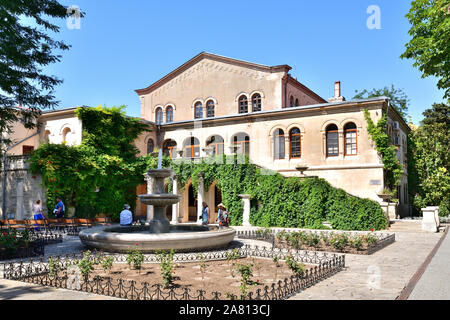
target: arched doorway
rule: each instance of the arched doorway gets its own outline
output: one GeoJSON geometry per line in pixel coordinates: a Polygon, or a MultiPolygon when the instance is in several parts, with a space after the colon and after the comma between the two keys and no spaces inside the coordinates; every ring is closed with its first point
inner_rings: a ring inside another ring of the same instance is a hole
{"type": "Polygon", "coordinates": [[[188,221],[191,222],[197,222],[197,198],[195,194],[194,195],[194,190],[192,184],[190,184],[188,190],[188,221]]]}

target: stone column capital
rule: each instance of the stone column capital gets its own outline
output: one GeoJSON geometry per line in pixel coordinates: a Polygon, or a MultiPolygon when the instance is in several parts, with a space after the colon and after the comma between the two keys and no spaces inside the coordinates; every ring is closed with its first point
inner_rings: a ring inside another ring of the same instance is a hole
{"type": "Polygon", "coordinates": [[[239,194],[238,196],[243,199],[251,199],[252,197],[252,195],[248,194],[239,194]]]}

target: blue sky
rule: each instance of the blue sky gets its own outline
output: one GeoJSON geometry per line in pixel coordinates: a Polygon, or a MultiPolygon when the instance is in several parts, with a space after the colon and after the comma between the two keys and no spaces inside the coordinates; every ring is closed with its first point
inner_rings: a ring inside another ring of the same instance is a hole
{"type": "Polygon", "coordinates": [[[412,66],[413,61],[399,59],[410,37],[407,33],[410,27],[405,15],[410,9],[410,0],[349,0],[341,1],[271,0],[184,1],[138,0],[125,1],[111,0],[60,0],[65,5],[77,5],[87,14],[81,21],[81,29],[68,29],[65,21],[56,22],[62,28],[57,37],[73,47],[63,53],[62,61],[46,68],[45,72],[63,79],[64,83],[56,88],[55,95],[60,102],[59,109],[82,105],[95,106],[102,104],[110,106],[125,104],[127,114],[140,117],[140,106],[138,97],[134,90],[146,87],[199,53],[204,51],[266,65],[290,64],[294,69],[290,72],[301,82],[326,99],[332,96],[334,81],[341,80],[343,95],[349,100],[353,97],[355,90],[378,88],[394,84],[396,88],[403,89],[410,99],[409,113],[416,124],[422,119],[422,112],[434,103],[442,101],[443,91],[439,91],[436,86],[437,80],[433,78],[422,79],[419,71],[412,66]],[[370,30],[366,23],[369,16],[366,9],[371,5],[377,5],[381,10],[381,29],[370,30]]]}

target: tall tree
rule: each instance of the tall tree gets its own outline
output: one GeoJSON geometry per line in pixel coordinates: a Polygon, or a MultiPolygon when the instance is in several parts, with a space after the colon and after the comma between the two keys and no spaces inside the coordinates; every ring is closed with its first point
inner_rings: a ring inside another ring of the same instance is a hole
{"type": "Polygon", "coordinates": [[[450,70],[450,0],[414,0],[411,4],[411,8],[409,12],[406,16],[411,24],[409,34],[412,38],[406,45],[406,50],[400,57],[415,60],[413,65],[419,68],[423,75],[423,77],[434,76],[438,78],[438,88],[445,90],[444,98],[450,99],[450,78],[449,74],[450,70]]]}
{"type": "Polygon", "coordinates": [[[54,107],[59,103],[55,100],[53,88],[63,81],[54,76],[44,75],[42,68],[52,63],[60,61],[61,55],[52,53],[52,50],[68,50],[69,46],[61,41],[56,41],[49,37],[46,32],[59,32],[59,27],[49,22],[49,18],[64,18],[68,16],[67,9],[56,0],[0,0],[0,7],[0,146],[6,146],[10,141],[4,137],[3,133],[10,133],[10,127],[13,122],[24,119],[27,127],[33,127],[33,121],[29,120],[39,115],[42,109],[54,107]],[[16,108],[21,105],[25,108],[16,108]]]}
{"type": "Polygon", "coordinates": [[[427,109],[423,114],[426,118],[422,121],[422,125],[412,132],[408,138],[408,183],[410,196],[417,211],[426,206],[440,206],[439,215],[446,216],[450,214],[450,128],[448,125],[448,114],[449,106],[444,104],[434,104],[432,109],[427,109]]]}
{"type": "Polygon", "coordinates": [[[396,109],[406,122],[406,120],[408,109],[408,103],[409,101],[405,92],[401,89],[396,89],[393,84],[391,87],[385,87],[381,89],[373,89],[369,91],[365,89],[361,91],[355,90],[355,95],[352,99],[364,99],[383,96],[389,97],[390,99],[391,106],[396,109]]]}

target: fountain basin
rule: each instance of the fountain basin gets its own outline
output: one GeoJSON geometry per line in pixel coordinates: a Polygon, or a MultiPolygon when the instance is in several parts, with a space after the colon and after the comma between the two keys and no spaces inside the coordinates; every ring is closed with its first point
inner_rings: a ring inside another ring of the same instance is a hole
{"type": "Polygon", "coordinates": [[[171,205],[179,202],[181,198],[181,195],[171,194],[166,194],[162,193],[164,194],[152,194],[138,195],[139,200],[143,203],[147,205],[153,205],[157,207],[161,207],[171,205]]]}
{"type": "Polygon", "coordinates": [[[87,247],[108,252],[125,253],[130,250],[137,249],[144,253],[150,253],[159,250],[168,250],[173,249],[178,252],[185,252],[226,247],[235,237],[236,231],[231,228],[223,228],[220,230],[215,226],[201,226],[194,224],[186,224],[182,225],[170,226],[170,233],[161,233],[155,234],[149,233],[149,226],[137,226],[123,227],[119,225],[94,227],[80,231],[79,236],[83,244],[87,247]]]}

